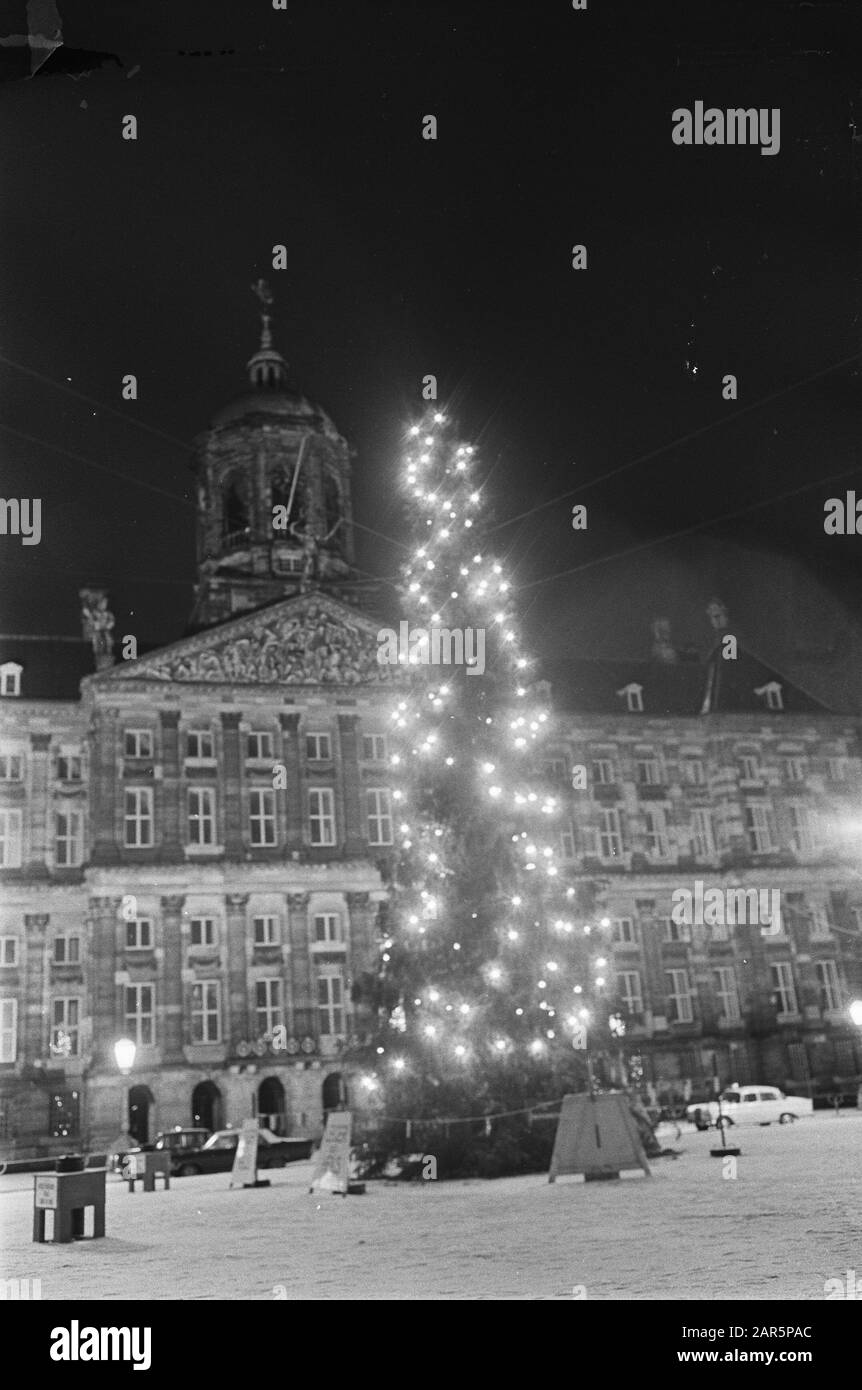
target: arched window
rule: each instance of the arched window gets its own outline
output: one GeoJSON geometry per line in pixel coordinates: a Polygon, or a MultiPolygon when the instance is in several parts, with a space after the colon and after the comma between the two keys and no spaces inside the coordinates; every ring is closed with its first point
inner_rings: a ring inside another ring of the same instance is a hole
{"type": "Polygon", "coordinates": [[[235,476],[226,480],[222,496],[222,532],[224,537],[238,538],[247,533],[249,528],[249,512],[247,484],[241,479],[235,476]]]}

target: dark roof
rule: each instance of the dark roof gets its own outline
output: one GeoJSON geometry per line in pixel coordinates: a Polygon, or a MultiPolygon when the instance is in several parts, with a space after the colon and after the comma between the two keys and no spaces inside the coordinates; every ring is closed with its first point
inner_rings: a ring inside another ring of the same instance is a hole
{"type": "MultiPolygon", "coordinates": [[[[92,643],[81,638],[50,636],[0,636],[0,665],[13,661],[22,667],[20,700],[33,699],[75,701],[80,697],[79,685],[82,678],[94,672],[92,643]]],[[[0,697],[0,703],[12,705],[17,697],[0,697]]]]}
{"type": "Polygon", "coordinates": [[[821,714],[837,712],[812,697],[782,675],[739,647],[736,661],[722,659],[720,644],[706,661],[684,659],[672,664],[647,660],[580,659],[543,663],[542,675],[550,682],[555,705],[561,710],[574,713],[616,715],[628,713],[626,697],[617,693],[632,683],[640,686],[644,715],[658,717],[678,716],[693,717],[708,713],[746,713],[769,714],[817,712],[821,714]],[[783,711],[770,711],[765,697],[754,692],[773,681],[780,683],[783,711]]]}

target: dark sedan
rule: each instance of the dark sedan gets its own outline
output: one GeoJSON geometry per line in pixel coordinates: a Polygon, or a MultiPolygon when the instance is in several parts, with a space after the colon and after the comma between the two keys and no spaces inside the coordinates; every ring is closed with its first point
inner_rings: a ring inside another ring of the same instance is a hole
{"type": "MultiPolygon", "coordinates": [[[[230,1171],[233,1167],[240,1130],[223,1130],[215,1132],[200,1148],[176,1153],[172,1159],[172,1172],[177,1176],[186,1176],[216,1172],[230,1171]]],[[[290,1162],[310,1158],[313,1144],[311,1139],[281,1138],[267,1129],[260,1129],[258,1137],[257,1166],[260,1170],[283,1167],[290,1162]]]]}

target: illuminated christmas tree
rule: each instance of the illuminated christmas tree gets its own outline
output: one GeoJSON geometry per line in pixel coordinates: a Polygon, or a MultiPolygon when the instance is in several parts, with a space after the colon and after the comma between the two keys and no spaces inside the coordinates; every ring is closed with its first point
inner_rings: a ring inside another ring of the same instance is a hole
{"type": "MultiPolygon", "coordinates": [[[[379,657],[403,665],[403,684],[392,713],[390,746],[395,850],[376,999],[382,1024],[363,1080],[368,1096],[388,1116],[416,1118],[482,1116],[512,1112],[586,1086],[584,1027],[594,1048],[608,1036],[607,920],[602,928],[591,886],[568,882],[558,862],[560,791],[541,779],[541,746],[554,725],[548,692],[521,643],[513,611],[511,583],[483,539],[483,496],[473,447],[458,442],[443,412],[434,409],[408,431],[403,471],[412,554],[403,572],[401,622],[379,657]]],[[[412,1133],[399,1127],[391,1141],[403,1150],[412,1133]]]]}

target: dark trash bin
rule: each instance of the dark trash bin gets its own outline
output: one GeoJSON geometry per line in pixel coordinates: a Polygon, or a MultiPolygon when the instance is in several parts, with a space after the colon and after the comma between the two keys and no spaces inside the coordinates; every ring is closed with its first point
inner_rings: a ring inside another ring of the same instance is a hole
{"type": "Polygon", "coordinates": [[[62,1173],[83,1172],[85,1169],[85,1156],[70,1154],[57,1157],[55,1172],[62,1173]]]}

